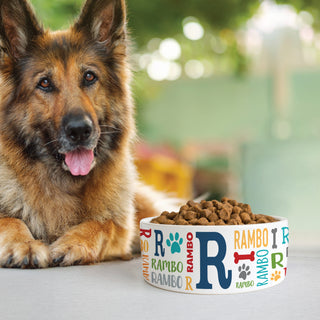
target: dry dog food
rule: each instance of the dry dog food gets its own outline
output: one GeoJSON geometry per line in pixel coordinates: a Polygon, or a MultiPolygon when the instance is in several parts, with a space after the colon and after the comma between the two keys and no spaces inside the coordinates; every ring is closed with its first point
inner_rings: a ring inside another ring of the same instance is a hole
{"type": "Polygon", "coordinates": [[[183,225],[239,225],[248,224],[267,223],[277,221],[275,218],[265,215],[252,213],[250,205],[241,203],[224,197],[220,202],[216,200],[208,201],[202,200],[199,204],[191,200],[180,208],[179,212],[164,212],[158,217],[154,218],[151,222],[160,224],[183,225]]]}

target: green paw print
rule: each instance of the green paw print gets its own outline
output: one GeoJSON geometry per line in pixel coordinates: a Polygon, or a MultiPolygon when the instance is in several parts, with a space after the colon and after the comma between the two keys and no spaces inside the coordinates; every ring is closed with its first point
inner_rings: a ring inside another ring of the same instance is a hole
{"type": "Polygon", "coordinates": [[[172,233],[169,234],[169,239],[166,240],[166,243],[168,247],[171,247],[171,253],[174,254],[175,252],[179,253],[181,252],[181,248],[180,247],[183,242],[183,240],[181,237],[179,240],[179,234],[180,233],[176,232],[174,237],[172,233]]]}

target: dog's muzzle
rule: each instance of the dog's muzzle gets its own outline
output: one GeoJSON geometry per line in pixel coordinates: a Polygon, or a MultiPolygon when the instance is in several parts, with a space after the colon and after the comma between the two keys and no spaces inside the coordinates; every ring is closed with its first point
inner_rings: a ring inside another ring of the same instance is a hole
{"type": "Polygon", "coordinates": [[[63,166],[64,169],[70,171],[73,176],[83,176],[88,175],[91,170],[95,165],[94,152],[97,142],[97,134],[90,116],[82,112],[68,113],[63,119],[61,129],[62,134],[60,139],[62,148],[61,148],[60,152],[65,155],[65,160],[63,166]]]}

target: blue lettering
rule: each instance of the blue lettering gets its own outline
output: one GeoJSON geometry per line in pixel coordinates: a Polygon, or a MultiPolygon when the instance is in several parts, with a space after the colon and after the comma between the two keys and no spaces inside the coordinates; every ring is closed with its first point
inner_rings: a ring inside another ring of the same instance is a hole
{"type": "Polygon", "coordinates": [[[164,257],[165,251],[162,244],[163,242],[163,235],[162,231],[158,230],[154,230],[155,236],[155,256],[159,256],[158,247],[160,247],[160,252],[162,257],[164,257]]]}
{"type": "Polygon", "coordinates": [[[226,252],[226,243],[224,237],[220,233],[214,232],[196,232],[196,236],[200,242],[200,280],[198,284],[196,284],[196,289],[211,289],[213,285],[208,282],[208,266],[213,264],[216,268],[218,273],[218,277],[220,285],[224,290],[231,286],[232,274],[231,270],[228,270],[228,277],[225,276],[225,268],[222,262],[225,256],[226,252]],[[208,257],[208,241],[216,241],[218,245],[218,254],[214,257],[208,257]]]}
{"type": "Polygon", "coordinates": [[[265,277],[265,275],[268,275],[268,264],[263,264],[265,265],[257,265],[257,274],[261,274],[263,275],[258,275],[258,278],[265,277]]]}
{"type": "Polygon", "coordinates": [[[288,240],[289,233],[289,229],[288,227],[284,227],[282,228],[283,234],[283,240],[282,244],[289,243],[289,238],[288,240]]]}

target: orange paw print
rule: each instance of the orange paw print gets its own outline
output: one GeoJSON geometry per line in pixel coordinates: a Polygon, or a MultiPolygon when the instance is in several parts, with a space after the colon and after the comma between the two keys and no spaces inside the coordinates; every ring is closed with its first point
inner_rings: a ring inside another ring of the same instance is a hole
{"type": "Polygon", "coordinates": [[[279,271],[274,271],[276,272],[272,274],[271,280],[277,281],[278,280],[281,278],[281,272],[279,271]]]}

